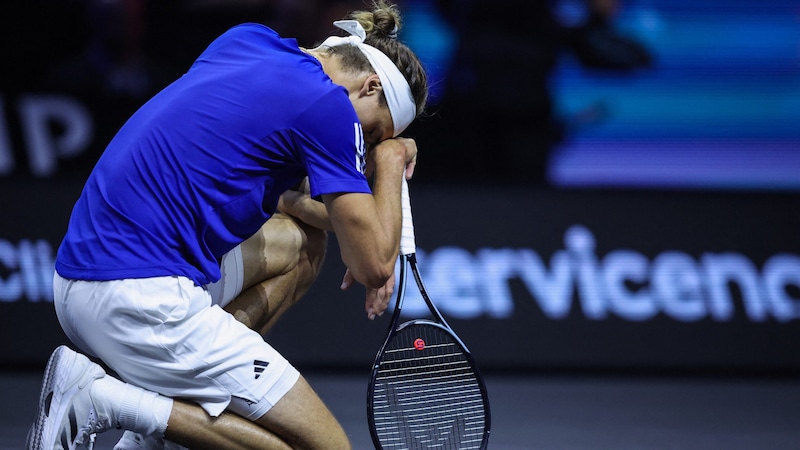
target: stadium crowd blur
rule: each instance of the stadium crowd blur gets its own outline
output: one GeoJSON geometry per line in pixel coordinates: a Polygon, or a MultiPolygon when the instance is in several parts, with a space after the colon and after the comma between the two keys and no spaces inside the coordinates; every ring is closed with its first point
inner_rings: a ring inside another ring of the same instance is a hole
{"type": "MultiPolygon", "coordinates": [[[[622,0],[396,0],[408,21],[400,37],[418,53],[431,71],[434,92],[427,116],[417,121],[405,134],[418,138],[421,150],[417,179],[430,182],[544,184],[548,153],[568,134],[568,120],[557,116],[549,90],[549,78],[561,55],[572,54],[586,69],[624,71],[650,66],[652,58],[645,47],[614,29],[614,18],[622,0]]],[[[0,79],[0,89],[10,98],[17,92],[56,91],[78,96],[96,113],[96,148],[82,159],[65,162],[61,169],[83,175],[122,122],[143,102],[183,72],[212,39],[232,25],[243,22],[262,22],[288,37],[296,37],[301,46],[312,46],[334,32],[331,22],[364,5],[364,0],[38,0],[31,2],[10,2],[2,6],[2,59],[5,63],[0,79]]]]}

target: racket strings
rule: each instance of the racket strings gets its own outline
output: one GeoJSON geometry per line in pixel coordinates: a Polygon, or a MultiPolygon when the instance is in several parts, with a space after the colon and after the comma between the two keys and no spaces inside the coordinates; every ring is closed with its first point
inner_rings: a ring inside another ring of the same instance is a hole
{"type": "Polygon", "coordinates": [[[481,449],[486,422],[483,394],[471,363],[458,343],[445,331],[439,327],[428,324],[414,324],[400,330],[387,348],[377,370],[372,405],[376,432],[383,448],[392,449],[438,448],[443,449],[481,449]]]}

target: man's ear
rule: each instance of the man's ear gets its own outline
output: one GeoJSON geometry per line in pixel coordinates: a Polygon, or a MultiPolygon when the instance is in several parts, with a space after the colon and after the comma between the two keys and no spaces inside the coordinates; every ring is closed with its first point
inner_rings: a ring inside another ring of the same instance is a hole
{"type": "Polygon", "coordinates": [[[382,85],[380,79],[377,74],[371,74],[365,79],[359,92],[359,96],[368,96],[382,93],[382,85]]]}

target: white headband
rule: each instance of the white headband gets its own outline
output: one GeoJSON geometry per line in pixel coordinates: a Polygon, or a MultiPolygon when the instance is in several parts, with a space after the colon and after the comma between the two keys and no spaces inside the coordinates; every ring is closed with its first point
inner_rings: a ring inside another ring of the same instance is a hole
{"type": "Polygon", "coordinates": [[[333,47],[343,45],[353,45],[360,49],[366,57],[380,79],[394,125],[394,137],[398,136],[416,118],[416,107],[409,84],[403,75],[393,62],[381,51],[363,42],[366,38],[366,32],[357,20],[341,20],[333,22],[335,26],[348,32],[352,35],[347,37],[330,36],[317,48],[326,47],[333,47]]]}

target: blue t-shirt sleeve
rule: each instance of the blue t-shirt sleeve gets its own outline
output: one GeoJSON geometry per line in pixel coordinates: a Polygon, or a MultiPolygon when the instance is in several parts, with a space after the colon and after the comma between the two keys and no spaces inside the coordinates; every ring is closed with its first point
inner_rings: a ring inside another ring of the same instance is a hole
{"type": "Polygon", "coordinates": [[[363,135],[360,123],[346,95],[333,91],[324,96],[299,116],[295,135],[308,175],[312,196],[344,192],[354,193],[372,193],[364,175],[365,155],[363,135]]]}

